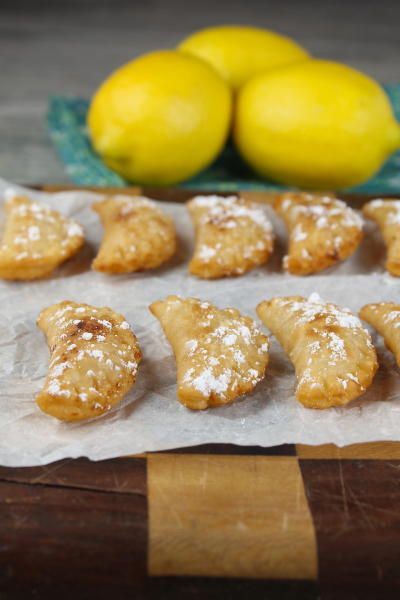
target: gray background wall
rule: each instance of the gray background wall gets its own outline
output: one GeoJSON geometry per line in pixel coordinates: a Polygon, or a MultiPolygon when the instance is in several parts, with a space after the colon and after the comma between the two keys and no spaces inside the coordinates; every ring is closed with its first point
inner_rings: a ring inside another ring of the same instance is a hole
{"type": "Polygon", "coordinates": [[[385,82],[400,82],[400,0],[373,1],[369,0],[330,1],[318,0],[244,0],[199,0],[195,2],[179,0],[150,0],[139,2],[124,0],[54,0],[40,1],[0,0],[0,176],[20,182],[64,182],[68,180],[47,136],[44,120],[48,96],[52,94],[80,95],[89,97],[104,77],[121,64],[143,52],[158,48],[173,46],[192,30],[213,24],[239,23],[263,26],[294,37],[315,55],[345,62],[385,82]]]}

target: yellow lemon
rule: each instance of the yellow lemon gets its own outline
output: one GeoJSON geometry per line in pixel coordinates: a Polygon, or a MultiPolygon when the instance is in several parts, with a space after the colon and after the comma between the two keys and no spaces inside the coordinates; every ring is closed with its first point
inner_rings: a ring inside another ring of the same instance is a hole
{"type": "Polygon", "coordinates": [[[242,156],[260,175],[282,183],[311,188],[342,188],[362,183],[376,173],[386,159],[400,144],[400,128],[394,117],[390,103],[382,88],[373,80],[361,73],[342,64],[320,60],[311,60],[260,75],[247,83],[242,89],[238,98],[234,129],[235,142],[242,156]]]}
{"type": "Polygon", "coordinates": [[[100,154],[107,165],[130,181],[144,184],[159,185],[173,184],[193,176],[214,160],[224,145],[231,121],[231,93],[227,85],[213,69],[202,60],[175,51],[158,51],[143,56],[121,67],[104,82],[93,97],[88,116],[88,127],[94,148],[100,154]]]}
{"type": "Polygon", "coordinates": [[[179,46],[180,50],[203,59],[213,66],[228,83],[232,88],[236,90],[252,77],[273,68],[304,60],[309,57],[307,52],[291,39],[268,30],[252,27],[226,25],[222,26],[207,28],[194,33],[184,40],[179,46]]]}

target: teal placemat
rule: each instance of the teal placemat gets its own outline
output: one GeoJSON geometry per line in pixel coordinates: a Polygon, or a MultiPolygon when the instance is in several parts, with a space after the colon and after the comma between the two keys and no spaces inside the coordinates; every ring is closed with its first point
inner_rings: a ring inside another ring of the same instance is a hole
{"type": "MultiPolygon", "coordinates": [[[[50,135],[72,181],[78,185],[123,187],[129,184],[121,177],[106,166],[92,148],[87,132],[86,123],[86,116],[89,104],[87,100],[79,98],[54,97],[50,99],[47,119],[50,135]]],[[[242,161],[232,145],[228,145],[214,164],[194,178],[180,185],[185,188],[211,190],[224,192],[245,189],[258,191],[280,189],[284,187],[258,178],[242,161]]],[[[363,185],[350,189],[354,192],[372,194],[400,194],[400,150],[390,158],[376,176],[363,185]]],[[[400,85],[392,85],[385,88],[392,102],[398,120],[400,120],[400,85]]]]}

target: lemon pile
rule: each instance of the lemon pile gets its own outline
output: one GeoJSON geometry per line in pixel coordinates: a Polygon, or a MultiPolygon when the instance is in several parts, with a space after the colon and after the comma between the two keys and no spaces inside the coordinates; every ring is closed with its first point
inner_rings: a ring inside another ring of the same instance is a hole
{"type": "Polygon", "coordinates": [[[150,185],[171,185],[192,177],[212,163],[222,150],[230,133],[241,156],[261,176],[281,183],[308,188],[341,188],[362,183],[375,174],[390,154],[400,147],[400,130],[385,92],[373,79],[345,65],[311,58],[305,50],[291,39],[266,30],[250,27],[222,26],[202,30],[188,37],[174,50],[157,51],[142,56],[118,69],[103,83],[93,97],[88,116],[88,126],[93,146],[108,166],[132,182],[150,185]]]}

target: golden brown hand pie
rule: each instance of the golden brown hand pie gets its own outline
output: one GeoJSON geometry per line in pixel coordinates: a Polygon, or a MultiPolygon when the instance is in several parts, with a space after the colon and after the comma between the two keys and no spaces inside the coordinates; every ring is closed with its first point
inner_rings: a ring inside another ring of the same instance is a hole
{"type": "Polygon", "coordinates": [[[257,329],[252,319],[243,316],[233,308],[219,309],[209,303],[192,298],[184,299],[177,296],[169,296],[165,300],[154,302],[149,309],[159,320],[175,354],[177,366],[178,400],[190,409],[204,409],[229,403],[244,394],[251,392],[259,381],[263,379],[268,362],[268,338],[257,329]]]}
{"type": "Polygon", "coordinates": [[[400,276],[400,200],[390,199],[376,199],[364,205],[363,210],[364,215],[377,223],[383,236],[387,249],[387,255],[386,268],[393,276],[400,276]]]}
{"type": "Polygon", "coordinates": [[[77,253],[84,243],[83,229],[79,224],[44,205],[40,203],[21,196],[13,196],[5,202],[6,220],[5,228],[0,248],[0,278],[12,280],[29,280],[41,278],[47,276],[62,263],[77,253]]]}
{"type": "Polygon", "coordinates": [[[274,203],[275,209],[285,222],[289,233],[289,243],[288,254],[284,259],[284,268],[294,275],[307,275],[320,271],[348,258],[357,248],[362,238],[362,220],[359,215],[342,201],[331,196],[297,192],[287,192],[277,196],[274,203]]]}
{"type": "Polygon", "coordinates": [[[197,196],[190,201],[187,206],[195,227],[196,243],[194,255],[189,266],[190,272],[199,277],[208,279],[239,275],[267,262],[273,250],[273,240],[272,227],[261,206],[248,200],[232,196],[228,197],[212,196],[197,196]]]}
{"type": "Polygon", "coordinates": [[[95,270],[110,274],[126,273],[157,268],[171,258],[176,250],[176,235],[173,221],[158,208],[155,202],[143,197],[115,196],[103,200],[94,204],[93,208],[99,215],[104,227],[104,236],[97,256],[93,262],[92,266],[95,270]]]}
{"type": "Polygon", "coordinates": [[[315,293],[307,299],[301,296],[281,297],[259,303],[257,310],[258,315],[278,340],[294,365],[298,382],[295,397],[307,408],[327,408],[346,404],[361,395],[371,384],[378,366],[376,354],[369,334],[362,326],[360,320],[346,309],[340,309],[336,305],[324,302],[315,293]]]}
{"type": "Polygon", "coordinates": [[[43,388],[36,397],[37,404],[44,412],[61,420],[70,421],[82,420],[98,416],[106,412],[114,405],[121,401],[134,384],[141,355],[137,340],[130,327],[123,316],[106,307],[98,308],[85,304],[80,304],[70,301],[65,301],[49,307],[42,311],[38,318],[38,326],[46,336],[51,355],[48,373],[43,388]]]}
{"type": "Polygon", "coordinates": [[[383,336],[386,347],[394,354],[398,365],[400,366],[400,305],[393,302],[381,302],[374,304],[369,304],[364,306],[359,313],[361,318],[371,325],[383,336]]]}

